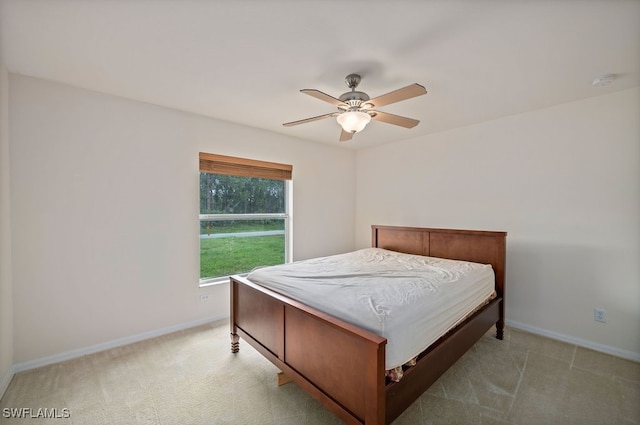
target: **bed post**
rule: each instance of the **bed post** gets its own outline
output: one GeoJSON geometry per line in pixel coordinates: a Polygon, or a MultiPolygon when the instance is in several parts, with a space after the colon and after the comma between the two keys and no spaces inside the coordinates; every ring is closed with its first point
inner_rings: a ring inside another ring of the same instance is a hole
{"type": "Polygon", "coordinates": [[[240,338],[237,333],[236,320],[235,311],[236,313],[235,298],[235,292],[236,284],[233,279],[230,279],[230,330],[231,348],[231,352],[235,353],[239,352],[239,342],[240,338]]]}
{"type": "Polygon", "coordinates": [[[230,333],[231,343],[231,352],[234,353],[240,352],[239,351],[239,335],[238,335],[232,331],[231,335],[230,333]]]}
{"type": "Polygon", "coordinates": [[[502,341],[504,337],[505,317],[505,301],[506,261],[506,232],[502,237],[498,239],[498,247],[497,264],[494,266],[496,275],[496,284],[498,296],[502,298],[499,305],[499,318],[496,324],[496,338],[502,341]]]}
{"type": "Polygon", "coordinates": [[[496,323],[496,338],[500,340],[503,340],[504,336],[504,328],[505,324],[504,319],[504,299],[500,301],[499,312],[499,319],[496,323]]]}

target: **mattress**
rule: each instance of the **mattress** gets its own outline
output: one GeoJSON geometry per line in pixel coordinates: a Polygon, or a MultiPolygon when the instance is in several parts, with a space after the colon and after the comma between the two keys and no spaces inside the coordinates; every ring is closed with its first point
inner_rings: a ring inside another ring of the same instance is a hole
{"type": "Polygon", "coordinates": [[[385,368],[389,370],[402,365],[419,354],[494,294],[494,273],[491,265],[406,254],[378,248],[368,248],[353,252],[261,268],[253,271],[246,277],[251,281],[381,336],[387,339],[385,368]]]}

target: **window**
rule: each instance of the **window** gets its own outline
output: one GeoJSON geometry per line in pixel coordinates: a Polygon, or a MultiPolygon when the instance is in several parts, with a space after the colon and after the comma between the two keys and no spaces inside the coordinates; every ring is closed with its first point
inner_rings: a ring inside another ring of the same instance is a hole
{"type": "Polygon", "coordinates": [[[229,275],[246,273],[258,266],[281,264],[290,261],[290,201],[292,166],[282,164],[203,153],[200,154],[200,284],[206,284],[223,280],[229,275]]]}

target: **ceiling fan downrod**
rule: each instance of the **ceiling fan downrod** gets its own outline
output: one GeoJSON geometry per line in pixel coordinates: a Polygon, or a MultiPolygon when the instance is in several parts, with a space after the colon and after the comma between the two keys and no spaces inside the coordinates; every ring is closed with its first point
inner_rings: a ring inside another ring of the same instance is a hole
{"type": "Polygon", "coordinates": [[[359,84],[361,80],[361,76],[358,74],[349,74],[345,79],[345,83],[351,90],[351,92],[347,92],[342,94],[338,99],[348,105],[348,109],[339,107],[339,109],[344,110],[358,110],[362,104],[370,99],[368,95],[364,92],[356,91],[355,89],[359,84]]]}

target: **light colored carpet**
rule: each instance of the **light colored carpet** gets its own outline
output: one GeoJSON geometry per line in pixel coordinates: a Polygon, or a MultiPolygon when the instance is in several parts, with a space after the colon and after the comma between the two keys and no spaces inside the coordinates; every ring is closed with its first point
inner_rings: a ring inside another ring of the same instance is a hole
{"type": "MultiPolygon", "coordinates": [[[[294,384],[276,386],[277,369],[242,340],[239,354],[231,355],[228,322],[219,322],[17,374],[0,403],[0,423],[27,425],[167,424],[171,425],[204,424],[338,424],[339,420],[294,384]],[[68,412],[68,418],[7,418],[7,409],[31,408],[28,416],[37,416],[40,409],[54,409],[59,417],[68,412]]],[[[640,424],[640,364],[508,328],[504,341],[497,341],[489,332],[479,342],[396,421],[393,425],[410,424],[640,424]]]]}

